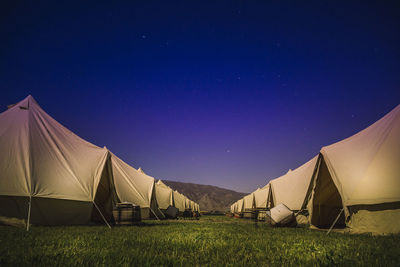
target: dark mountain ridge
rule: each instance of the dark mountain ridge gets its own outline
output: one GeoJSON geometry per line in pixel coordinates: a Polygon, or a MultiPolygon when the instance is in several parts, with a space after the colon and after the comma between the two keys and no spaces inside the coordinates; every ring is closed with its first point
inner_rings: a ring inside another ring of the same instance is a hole
{"type": "Polygon", "coordinates": [[[230,205],[241,198],[245,196],[247,193],[238,192],[231,190],[218,187],[210,185],[206,185],[173,181],[166,180],[162,180],[165,184],[169,186],[173,189],[178,191],[199,204],[202,211],[227,211],[230,209],[230,205]]]}

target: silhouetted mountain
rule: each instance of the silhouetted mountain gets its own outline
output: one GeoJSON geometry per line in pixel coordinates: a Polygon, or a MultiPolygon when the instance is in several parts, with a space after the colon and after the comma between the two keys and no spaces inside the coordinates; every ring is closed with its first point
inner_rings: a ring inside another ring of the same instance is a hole
{"type": "Polygon", "coordinates": [[[231,190],[209,185],[205,185],[172,181],[162,180],[162,181],[173,189],[178,191],[186,196],[190,199],[196,202],[200,205],[200,209],[204,211],[227,211],[230,209],[230,205],[247,194],[231,190]]]}

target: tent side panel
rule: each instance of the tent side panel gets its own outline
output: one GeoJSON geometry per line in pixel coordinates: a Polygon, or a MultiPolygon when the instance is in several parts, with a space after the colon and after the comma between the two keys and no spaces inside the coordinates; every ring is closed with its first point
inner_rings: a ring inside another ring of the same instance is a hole
{"type": "Polygon", "coordinates": [[[395,203],[389,203],[374,205],[363,205],[353,206],[349,207],[349,212],[351,216],[348,222],[348,226],[350,227],[352,232],[357,233],[364,233],[369,232],[375,234],[393,234],[400,233],[400,201],[395,203]]]}
{"type": "Polygon", "coordinates": [[[93,203],[89,202],[82,201],[66,200],[59,199],[43,198],[38,197],[36,198],[32,198],[31,216],[30,221],[32,224],[53,225],[78,225],[89,224],[91,220],[91,216],[93,207],[93,203]]]}
{"type": "MultiPolygon", "coordinates": [[[[81,225],[90,223],[91,215],[93,205],[91,202],[57,199],[50,198],[32,197],[30,223],[40,225],[81,225]]],[[[27,221],[29,202],[29,197],[7,196],[0,196],[0,214],[5,217],[21,219],[27,221]]]]}

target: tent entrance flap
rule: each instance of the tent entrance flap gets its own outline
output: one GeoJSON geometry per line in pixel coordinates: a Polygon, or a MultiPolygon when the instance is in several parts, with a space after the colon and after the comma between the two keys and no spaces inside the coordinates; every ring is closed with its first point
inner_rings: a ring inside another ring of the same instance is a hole
{"type": "Polygon", "coordinates": [[[103,223],[105,220],[109,222],[112,220],[112,214],[113,206],[115,202],[115,196],[114,191],[111,185],[112,185],[111,176],[112,178],[111,172],[112,174],[111,167],[108,160],[104,166],[99,183],[97,189],[94,201],[93,200],[92,216],[91,221],[99,223],[103,223]],[[97,208],[96,206],[97,203],[97,208]]]}
{"type": "Polygon", "coordinates": [[[339,213],[341,213],[334,226],[337,228],[345,227],[345,217],[343,212],[340,211],[343,209],[342,199],[334,183],[324,160],[321,160],[320,170],[317,175],[316,180],[314,191],[315,193],[313,198],[311,224],[317,227],[322,228],[329,228],[333,224],[339,213]]]}

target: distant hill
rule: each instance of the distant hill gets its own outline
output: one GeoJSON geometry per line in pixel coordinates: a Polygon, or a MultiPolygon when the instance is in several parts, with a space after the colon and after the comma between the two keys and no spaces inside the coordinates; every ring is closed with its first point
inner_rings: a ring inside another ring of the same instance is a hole
{"type": "Polygon", "coordinates": [[[189,183],[179,182],[174,181],[162,180],[162,181],[173,189],[178,191],[186,196],[190,199],[196,202],[200,205],[200,209],[204,211],[227,211],[230,209],[230,205],[247,194],[214,186],[189,183]]]}

